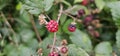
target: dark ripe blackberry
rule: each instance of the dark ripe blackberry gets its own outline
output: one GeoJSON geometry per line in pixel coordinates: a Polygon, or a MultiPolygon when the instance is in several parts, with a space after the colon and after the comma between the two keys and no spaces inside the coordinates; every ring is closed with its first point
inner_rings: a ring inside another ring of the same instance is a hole
{"type": "Polygon", "coordinates": [[[85,13],[84,9],[82,9],[78,10],[77,18],[78,17],[79,18],[85,14],[85,13]]]}
{"type": "Polygon", "coordinates": [[[80,9],[78,12],[78,14],[82,16],[82,15],[86,14],[85,13],[84,9],[80,9]]]}
{"type": "Polygon", "coordinates": [[[76,25],[75,24],[71,24],[68,26],[68,29],[70,32],[74,32],[76,29],[76,25]]]}

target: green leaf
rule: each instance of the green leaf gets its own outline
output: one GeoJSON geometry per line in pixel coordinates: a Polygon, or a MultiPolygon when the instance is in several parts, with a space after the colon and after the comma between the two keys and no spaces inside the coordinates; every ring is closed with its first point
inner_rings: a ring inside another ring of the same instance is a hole
{"type": "Polygon", "coordinates": [[[60,18],[60,21],[61,25],[64,23],[67,18],[67,16],[63,14],[62,14],[60,18]]]}
{"type": "Polygon", "coordinates": [[[43,10],[45,6],[44,5],[42,0],[25,0],[23,3],[21,11],[21,13],[25,10],[27,10],[29,13],[37,15],[41,13],[43,10]]]}
{"type": "Polygon", "coordinates": [[[37,8],[35,8],[27,11],[32,14],[37,14],[38,15],[41,11],[37,8]]]}
{"type": "Polygon", "coordinates": [[[23,45],[20,45],[19,48],[19,56],[30,56],[32,55],[37,51],[30,48],[23,45]]]}
{"type": "Polygon", "coordinates": [[[20,33],[20,35],[22,39],[23,42],[27,42],[33,38],[34,34],[34,32],[32,31],[27,29],[23,29],[20,33]]]}
{"type": "Polygon", "coordinates": [[[116,43],[118,48],[120,49],[120,29],[119,29],[116,34],[116,41],[117,39],[116,43]]]}
{"type": "Polygon", "coordinates": [[[88,52],[91,52],[93,47],[92,46],[91,39],[90,41],[89,36],[81,31],[80,32],[77,28],[76,30],[70,37],[71,41],[77,46],[82,48],[83,49],[88,52]]]}
{"type": "Polygon", "coordinates": [[[21,14],[20,15],[20,20],[17,21],[20,21],[21,20],[26,23],[30,23],[31,21],[30,22],[30,17],[28,13],[25,11],[21,14]]]}
{"type": "Polygon", "coordinates": [[[15,36],[14,34],[12,38],[15,43],[20,43],[20,35],[19,34],[15,34],[15,36]]]}
{"type": "Polygon", "coordinates": [[[65,0],[60,0],[60,2],[62,2],[69,7],[73,6],[67,1],[65,0]]]}
{"type": "Polygon", "coordinates": [[[11,51],[17,48],[15,46],[11,44],[7,44],[4,48],[4,53],[7,54],[8,54],[8,56],[9,56],[10,51],[11,52],[13,52],[11,51]]]}
{"type": "Polygon", "coordinates": [[[37,50],[37,49],[39,45],[38,41],[35,39],[31,39],[33,40],[29,40],[26,44],[28,47],[34,49],[32,50],[37,50]]]}
{"type": "Polygon", "coordinates": [[[84,9],[86,14],[86,15],[90,14],[90,13],[86,7],[81,5],[74,5],[74,6],[67,9],[66,12],[70,13],[74,15],[76,15],[80,9],[84,9]]]}
{"type": "Polygon", "coordinates": [[[112,12],[113,19],[115,22],[115,23],[118,27],[119,29],[120,27],[120,8],[119,10],[120,5],[120,1],[116,1],[118,2],[112,2],[107,4],[108,7],[111,8],[111,12],[112,12]]]}
{"type": "Polygon", "coordinates": [[[83,1],[84,0],[74,0],[74,3],[79,3],[83,1]]]}
{"type": "Polygon", "coordinates": [[[52,7],[54,0],[44,0],[44,2],[45,8],[44,6],[45,11],[47,11],[52,7]]]}
{"type": "Polygon", "coordinates": [[[81,48],[77,48],[77,46],[73,44],[69,44],[71,45],[68,45],[68,56],[89,56],[87,52],[84,52],[86,51],[81,48]]]}
{"type": "Polygon", "coordinates": [[[9,0],[0,0],[0,10],[1,10],[6,6],[9,4],[8,1],[9,0]]]}
{"type": "Polygon", "coordinates": [[[95,0],[95,3],[99,10],[102,10],[104,7],[105,6],[105,2],[102,0],[95,0]]]}
{"type": "Polygon", "coordinates": [[[32,48],[26,47],[27,46],[20,44],[22,45],[16,46],[12,44],[10,44],[6,46],[4,50],[5,54],[8,56],[29,56],[33,55],[36,51],[35,49],[30,49],[32,48]]]}
{"type": "Polygon", "coordinates": [[[102,42],[96,46],[95,49],[95,56],[112,56],[112,47],[110,43],[108,42],[102,42]]]}

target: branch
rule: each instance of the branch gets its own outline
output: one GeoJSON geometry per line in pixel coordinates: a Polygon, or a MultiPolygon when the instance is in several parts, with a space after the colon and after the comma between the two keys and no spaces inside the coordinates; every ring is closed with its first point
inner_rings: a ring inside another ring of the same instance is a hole
{"type": "Polygon", "coordinates": [[[83,21],[81,20],[76,18],[71,15],[68,15],[70,14],[64,11],[62,13],[70,17],[75,21],[79,22],[80,23],[83,21]]]}
{"type": "Polygon", "coordinates": [[[55,45],[56,39],[56,31],[54,34],[53,46],[52,44],[51,53],[53,50],[55,45]]]}
{"type": "Polygon", "coordinates": [[[13,34],[17,34],[15,32],[8,21],[3,12],[1,12],[1,15],[5,21],[5,22],[10,29],[13,34]]]}
{"type": "MultiPolygon", "coordinates": [[[[14,35],[16,36],[16,34],[12,27],[5,16],[3,12],[1,10],[0,14],[1,12],[1,15],[5,21],[6,24],[13,34],[14,35]]],[[[9,35],[8,38],[12,43],[16,44],[17,47],[18,45],[18,43],[12,40],[12,39],[9,35]]],[[[15,38],[16,38],[16,37],[15,36],[15,38]]]]}
{"type": "Polygon", "coordinates": [[[44,14],[50,21],[51,19],[45,12],[44,14]]]}
{"type": "Polygon", "coordinates": [[[60,4],[60,8],[57,20],[58,23],[59,21],[63,11],[63,6],[64,5],[60,4]]]}
{"type": "Polygon", "coordinates": [[[29,12],[31,22],[34,30],[38,39],[39,42],[43,41],[42,40],[38,31],[35,25],[34,19],[33,18],[33,14],[32,16],[29,12]]]}

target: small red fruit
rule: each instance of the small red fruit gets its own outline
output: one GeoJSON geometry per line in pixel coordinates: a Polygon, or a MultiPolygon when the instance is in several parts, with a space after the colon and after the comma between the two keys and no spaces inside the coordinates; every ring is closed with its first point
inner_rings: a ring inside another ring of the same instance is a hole
{"type": "Polygon", "coordinates": [[[46,28],[47,28],[49,32],[57,32],[58,30],[58,23],[56,21],[52,20],[49,20],[51,21],[47,23],[46,28]]]}
{"type": "Polygon", "coordinates": [[[76,28],[75,24],[71,24],[68,26],[68,30],[71,32],[73,32],[77,29],[76,28]]]}
{"type": "Polygon", "coordinates": [[[60,55],[56,52],[54,51],[48,54],[50,55],[47,56],[58,56],[60,55]]]}
{"type": "Polygon", "coordinates": [[[86,5],[84,6],[88,5],[88,0],[83,0],[82,3],[82,5],[86,5]]]}
{"type": "Polygon", "coordinates": [[[94,35],[97,39],[100,35],[98,31],[94,31],[94,35]]]}
{"type": "Polygon", "coordinates": [[[79,11],[78,9],[78,13],[77,16],[79,17],[85,14],[85,13],[84,9],[80,9],[79,11]]]}
{"type": "Polygon", "coordinates": [[[83,21],[83,24],[86,26],[88,26],[91,22],[93,20],[93,16],[89,15],[88,16],[87,15],[83,21]]]}
{"type": "Polygon", "coordinates": [[[66,54],[68,52],[68,48],[65,46],[63,46],[63,48],[62,46],[60,50],[62,54],[66,54]]]}

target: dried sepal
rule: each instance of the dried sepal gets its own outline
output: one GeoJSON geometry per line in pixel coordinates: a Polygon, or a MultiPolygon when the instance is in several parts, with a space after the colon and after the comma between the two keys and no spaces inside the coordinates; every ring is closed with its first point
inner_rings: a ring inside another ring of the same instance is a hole
{"type": "Polygon", "coordinates": [[[67,45],[68,44],[66,39],[63,39],[61,43],[61,45],[67,45]]]}
{"type": "Polygon", "coordinates": [[[39,48],[37,52],[39,56],[42,56],[43,55],[42,50],[42,48],[39,48]]]}
{"type": "Polygon", "coordinates": [[[76,25],[76,22],[72,21],[74,22],[71,22],[72,25],[76,25]]]}
{"type": "Polygon", "coordinates": [[[46,17],[42,14],[40,14],[39,17],[38,21],[39,19],[39,23],[40,25],[47,24],[47,21],[45,19],[46,17]]]}

